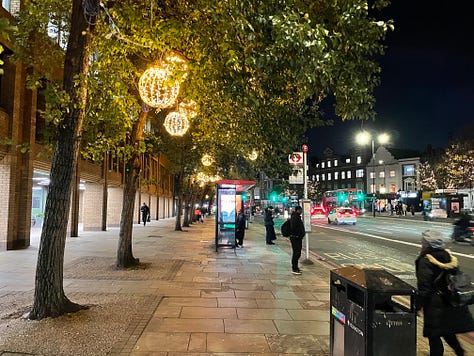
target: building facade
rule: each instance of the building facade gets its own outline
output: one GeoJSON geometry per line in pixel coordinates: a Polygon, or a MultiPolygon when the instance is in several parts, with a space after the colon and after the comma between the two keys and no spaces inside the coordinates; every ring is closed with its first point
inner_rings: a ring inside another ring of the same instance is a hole
{"type": "Polygon", "coordinates": [[[326,148],[323,152],[322,158],[318,160],[313,167],[310,167],[310,179],[319,182],[322,191],[333,190],[347,188],[355,188],[366,191],[366,175],[367,153],[362,150],[355,150],[348,154],[342,155],[336,154],[331,148],[326,148]]]}
{"type": "Polygon", "coordinates": [[[326,148],[321,158],[310,169],[310,179],[318,181],[322,191],[350,188],[355,188],[378,198],[390,200],[400,198],[400,195],[409,195],[418,194],[419,188],[419,175],[420,156],[418,152],[379,146],[375,151],[373,157],[371,153],[360,149],[355,150],[349,154],[341,155],[335,154],[333,150],[326,148]]]}

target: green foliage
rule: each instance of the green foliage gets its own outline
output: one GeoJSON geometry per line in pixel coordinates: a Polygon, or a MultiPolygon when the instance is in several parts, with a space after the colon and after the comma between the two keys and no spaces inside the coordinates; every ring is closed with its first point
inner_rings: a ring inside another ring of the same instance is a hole
{"type": "MultiPolygon", "coordinates": [[[[341,2],[330,0],[311,2],[295,0],[284,2],[244,0],[237,2],[198,0],[192,2],[172,1],[142,3],[132,0],[106,3],[108,7],[96,24],[94,43],[95,52],[88,81],[89,100],[84,128],[82,152],[88,158],[99,161],[107,149],[125,157],[133,148],[127,148],[128,138],[141,109],[141,101],[137,92],[137,81],[147,66],[162,59],[172,50],[182,54],[188,61],[188,75],[182,86],[179,100],[194,100],[200,109],[198,115],[191,120],[191,128],[186,138],[170,138],[160,127],[168,110],[149,114],[153,127],[140,151],[154,153],[163,150],[177,166],[186,164],[185,171],[204,170],[199,160],[205,152],[215,159],[214,173],[237,178],[254,176],[261,168],[274,177],[287,171],[286,156],[303,142],[306,129],[324,124],[319,107],[323,100],[334,98],[336,113],[343,119],[369,119],[375,116],[373,91],[379,80],[380,68],[374,59],[384,51],[383,42],[386,32],[392,28],[391,22],[378,21],[370,16],[366,1],[356,0],[341,2]],[[259,153],[256,162],[246,158],[254,150],[259,153]],[[185,159],[178,154],[183,147],[190,157],[185,159]]],[[[61,68],[64,54],[60,46],[46,35],[49,18],[60,28],[68,29],[70,1],[47,0],[28,4],[18,20],[23,32],[18,39],[18,55],[49,80],[53,79],[54,69],[61,68]],[[40,57],[30,45],[32,38],[44,49],[40,57]]],[[[64,109],[67,99],[57,91],[47,95],[49,103],[43,115],[52,123],[64,109]]],[[[383,8],[388,1],[375,1],[374,8],[383,8]]]]}

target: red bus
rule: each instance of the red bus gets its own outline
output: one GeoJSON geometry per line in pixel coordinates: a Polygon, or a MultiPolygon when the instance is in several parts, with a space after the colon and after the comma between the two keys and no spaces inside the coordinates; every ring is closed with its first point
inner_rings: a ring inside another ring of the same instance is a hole
{"type": "Polygon", "coordinates": [[[365,196],[363,191],[357,188],[343,188],[341,189],[331,190],[323,192],[322,203],[323,207],[330,210],[332,208],[345,206],[349,206],[355,208],[359,210],[363,207],[363,203],[365,196]]]}

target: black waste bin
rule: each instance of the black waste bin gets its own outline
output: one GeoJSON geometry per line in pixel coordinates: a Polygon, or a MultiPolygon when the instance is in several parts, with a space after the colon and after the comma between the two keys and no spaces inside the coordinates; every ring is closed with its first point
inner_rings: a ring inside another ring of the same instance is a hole
{"type": "Polygon", "coordinates": [[[330,351],[332,356],[350,356],[354,355],[379,356],[416,356],[416,315],[414,302],[416,289],[383,269],[360,268],[355,266],[349,266],[332,270],[330,274],[330,351]]]}

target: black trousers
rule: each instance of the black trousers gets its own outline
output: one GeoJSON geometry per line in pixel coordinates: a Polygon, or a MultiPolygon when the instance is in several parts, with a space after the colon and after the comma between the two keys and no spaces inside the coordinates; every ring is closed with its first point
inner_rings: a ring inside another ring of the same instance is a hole
{"type": "Polygon", "coordinates": [[[299,269],[298,265],[298,261],[301,256],[302,244],[303,239],[299,237],[295,236],[290,236],[290,238],[292,249],[292,259],[291,261],[293,270],[297,270],[299,269]]]}
{"type": "MultiPolygon", "coordinates": [[[[428,337],[430,348],[430,356],[442,356],[444,353],[444,347],[442,342],[441,337],[428,337]]],[[[445,340],[448,345],[454,350],[457,356],[464,356],[464,351],[459,342],[455,334],[450,334],[442,336],[445,340]]]]}
{"type": "Polygon", "coordinates": [[[276,239],[276,235],[275,233],[274,226],[272,225],[265,225],[266,231],[266,243],[269,243],[276,239]]]}

